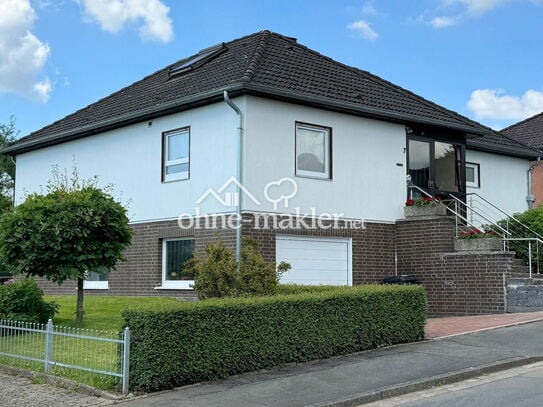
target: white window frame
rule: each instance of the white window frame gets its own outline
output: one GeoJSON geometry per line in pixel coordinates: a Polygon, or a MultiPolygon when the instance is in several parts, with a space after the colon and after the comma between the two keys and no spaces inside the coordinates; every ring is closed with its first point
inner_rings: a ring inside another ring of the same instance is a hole
{"type": "Polygon", "coordinates": [[[300,122],[296,122],[295,127],[295,172],[296,176],[309,177],[307,178],[331,179],[331,157],[332,153],[331,146],[331,134],[332,132],[330,127],[308,124],[300,122]],[[302,170],[298,168],[298,154],[297,147],[298,129],[304,129],[314,131],[319,131],[323,133],[325,137],[324,147],[325,151],[324,162],[324,172],[302,170]]]}
{"type": "Polygon", "coordinates": [[[166,280],[167,251],[167,242],[173,241],[188,240],[194,240],[194,237],[185,237],[183,238],[166,238],[162,240],[162,282],[160,287],[156,287],[156,289],[194,289],[194,280],[166,280]]]}
{"type": "Polygon", "coordinates": [[[94,281],[86,280],[86,278],[83,282],[83,289],[96,290],[105,290],[109,289],[109,277],[108,280],[104,281],[94,281]]]}
{"type": "Polygon", "coordinates": [[[162,162],[163,182],[168,182],[189,179],[190,171],[190,127],[185,127],[183,128],[177,129],[169,131],[163,133],[163,153],[162,162]],[[187,134],[189,146],[188,147],[188,157],[174,160],[168,160],[169,153],[168,148],[169,144],[168,141],[169,137],[177,136],[181,134],[187,134]],[[179,165],[182,164],[188,164],[188,170],[183,172],[175,173],[171,174],[167,174],[167,168],[175,165],[179,165]]]}
{"type": "Polygon", "coordinates": [[[480,188],[480,164],[476,163],[468,162],[466,162],[466,169],[471,167],[474,171],[474,177],[475,181],[468,181],[466,176],[466,187],[473,188],[480,188]]]}

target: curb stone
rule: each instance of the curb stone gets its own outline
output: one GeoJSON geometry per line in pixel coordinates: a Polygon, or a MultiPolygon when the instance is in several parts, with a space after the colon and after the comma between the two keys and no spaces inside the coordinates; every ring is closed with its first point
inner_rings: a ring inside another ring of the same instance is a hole
{"type": "Polygon", "coordinates": [[[543,356],[535,357],[517,358],[469,368],[453,372],[425,378],[396,385],[389,386],[378,389],[374,391],[356,394],[342,399],[331,402],[325,402],[308,405],[307,407],[354,407],[373,402],[399,396],[417,391],[426,390],[435,387],[458,382],[470,379],[487,374],[493,373],[543,361],[543,356]]]}

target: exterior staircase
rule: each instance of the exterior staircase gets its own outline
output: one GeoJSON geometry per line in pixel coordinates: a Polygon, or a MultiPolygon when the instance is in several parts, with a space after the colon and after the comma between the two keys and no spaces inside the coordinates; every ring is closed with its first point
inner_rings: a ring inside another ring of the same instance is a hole
{"type": "MultiPolygon", "coordinates": [[[[484,232],[491,232],[500,236],[505,251],[516,251],[516,257],[512,262],[510,272],[505,274],[505,285],[506,307],[507,312],[526,312],[543,310],[543,236],[532,230],[514,217],[476,193],[469,193],[460,198],[451,194],[449,198],[442,203],[446,205],[448,214],[455,216],[456,238],[474,229],[484,232]]],[[[416,194],[429,196],[426,192],[417,187],[409,187],[415,189],[416,194]]]]}

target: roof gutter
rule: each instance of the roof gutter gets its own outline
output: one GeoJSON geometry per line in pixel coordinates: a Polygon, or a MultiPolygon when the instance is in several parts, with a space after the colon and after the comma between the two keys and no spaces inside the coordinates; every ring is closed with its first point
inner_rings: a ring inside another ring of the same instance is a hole
{"type": "Polygon", "coordinates": [[[190,109],[191,108],[223,100],[223,92],[227,90],[237,95],[242,88],[242,85],[234,85],[178,99],[177,100],[111,118],[63,132],[56,133],[28,141],[15,142],[1,150],[2,154],[10,155],[14,155],[61,142],[77,139],[101,132],[121,127],[168,114],[190,109]]]}
{"type": "Polygon", "coordinates": [[[399,123],[415,123],[439,127],[444,127],[474,135],[485,135],[491,133],[488,131],[483,131],[474,127],[458,125],[436,120],[420,118],[414,115],[397,113],[382,109],[373,108],[359,105],[354,103],[339,101],[333,99],[297,93],[286,90],[279,90],[268,86],[249,84],[244,88],[246,88],[250,94],[257,96],[261,95],[269,97],[274,96],[278,99],[298,103],[302,102],[305,104],[316,107],[364,116],[377,119],[391,121],[391,119],[399,123]]]}

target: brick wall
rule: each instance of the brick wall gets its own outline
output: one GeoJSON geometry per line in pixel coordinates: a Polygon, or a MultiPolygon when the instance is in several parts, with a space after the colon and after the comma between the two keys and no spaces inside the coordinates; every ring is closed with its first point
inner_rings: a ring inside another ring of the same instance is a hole
{"type": "Polygon", "coordinates": [[[505,290],[504,277],[510,270],[514,254],[503,252],[488,252],[478,253],[454,252],[454,217],[437,217],[424,220],[401,220],[397,222],[397,239],[398,273],[416,276],[426,288],[430,316],[473,315],[481,314],[502,313],[506,311],[505,290]]]}
{"type": "MultiPolygon", "coordinates": [[[[215,230],[209,229],[205,230],[192,227],[185,229],[179,227],[176,221],[162,221],[137,224],[130,225],[135,233],[132,241],[132,245],[125,250],[124,255],[126,261],[118,263],[116,270],[111,272],[109,276],[109,290],[85,290],[86,294],[110,295],[155,296],[166,296],[191,299],[195,297],[193,290],[172,290],[154,289],[162,284],[162,242],[163,238],[190,237],[195,237],[195,252],[202,252],[206,243],[213,240],[221,239],[231,248],[235,248],[235,231],[220,228],[215,230]]],[[[77,284],[73,281],[66,281],[62,286],[40,279],[40,285],[47,294],[75,294],[77,284]]]]}
{"type": "MultiPolygon", "coordinates": [[[[411,219],[399,220],[396,224],[380,223],[366,223],[364,228],[353,228],[343,222],[338,229],[303,227],[286,231],[272,227],[264,228],[264,217],[245,213],[242,231],[243,235],[252,237],[261,242],[263,257],[269,261],[275,261],[275,240],[277,234],[290,234],[307,236],[352,238],[353,284],[380,283],[385,276],[395,275],[396,260],[398,273],[413,275],[421,280],[427,290],[430,315],[468,315],[505,312],[505,297],[504,274],[509,272],[513,256],[511,253],[482,253],[476,254],[454,253],[454,218],[445,216],[415,220],[411,219]],[[258,220],[259,228],[254,227],[258,220]]],[[[162,280],[162,238],[195,237],[195,251],[201,253],[207,242],[220,239],[233,249],[235,248],[235,230],[220,228],[214,229],[180,228],[175,220],[131,225],[135,232],[133,243],[125,252],[126,262],[119,263],[118,268],[109,275],[109,290],[86,290],[86,294],[117,295],[169,296],[192,300],[195,293],[191,290],[157,290],[162,280]]],[[[48,294],[75,294],[75,282],[68,281],[61,286],[42,280],[41,285],[48,294]]]]}
{"type": "Polygon", "coordinates": [[[543,163],[534,168],[532,172],[532,192],[535,196],[536,200],[534,204],[534,208],[537,207],[543,203],[543,163]]]}

